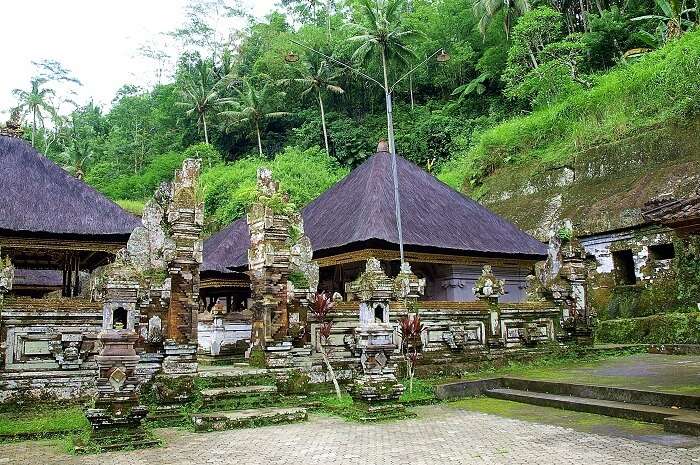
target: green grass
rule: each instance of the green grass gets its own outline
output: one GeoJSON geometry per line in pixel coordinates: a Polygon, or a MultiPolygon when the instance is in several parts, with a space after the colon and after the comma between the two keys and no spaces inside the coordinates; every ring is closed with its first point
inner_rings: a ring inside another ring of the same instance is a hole
{"type": "Polygon", "coordinates": [[[0,413],[0,438],[5,440],[48,437],[70,432],[88,431],[90,426],[81,408],[77,407],[67,407],[60,409],[49,409],[41,411],[17,412],[0,413]]]}
{"type": "Polygon", "coordinates": [[[688,33],[679,40],[670,43],[661,49],[646,55],[631,64],[622,64],[606,74],[596,78],[596,84],[589,89],[577,91],[551,106],[534,111],[526,116],[513,118],[482,133],[475,146],[464,155],[446,164],[438,177],[456,188],[471,179],[481,179],[499,167],[511,163],[525,163],[535,161],[546,164],[559,163],[586,149],[637,134],[646,129],[664,123],[681,120],[700,113],[700,60],[700,31],[688,33]]]}
{"type": "Polygon", "coordinates": [[[145,205],[145,201],[133,200],[116,200],[115,202],[123,209],[133,214],[138,216],[142,216],[145,205]]]}

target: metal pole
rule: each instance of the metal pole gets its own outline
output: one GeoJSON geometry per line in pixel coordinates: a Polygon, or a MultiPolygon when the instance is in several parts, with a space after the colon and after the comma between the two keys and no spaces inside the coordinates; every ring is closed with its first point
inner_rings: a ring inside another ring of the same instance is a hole
{"type": "Polygon", "coordinates": [[[400,200],[398,183],[397,162],[393,124],[393,117],[391,93],[387,90],[385,90],[386,107],[387,111],[388,137],[389,149],[392,161],[392,171],[394,191],[395,210],[400,254],[400,261],[402,265],[404,262],[404,252],[402,230],[402,226],[400,200]]]}

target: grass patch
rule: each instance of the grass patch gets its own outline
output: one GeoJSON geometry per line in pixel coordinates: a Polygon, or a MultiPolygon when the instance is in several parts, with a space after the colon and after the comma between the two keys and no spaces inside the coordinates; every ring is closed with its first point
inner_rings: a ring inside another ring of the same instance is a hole
{"type": "Polygon", "coordinates": [[[145,201],[137,200],[133,200],[123,199],[121,200],[117,200],[115,201],[120,207],[128,212],[140,217],[142,216],[145,205],[145,201]]]}
{"type": "Polygon", "coordinates": [[[76,432],[89,431],[90,425],[81,408],[77,407],[67,407],[62,409],[34,410],[27,412],[8,412],[0,414],[0,441],[6,441],[54,437],[76,432]]]}

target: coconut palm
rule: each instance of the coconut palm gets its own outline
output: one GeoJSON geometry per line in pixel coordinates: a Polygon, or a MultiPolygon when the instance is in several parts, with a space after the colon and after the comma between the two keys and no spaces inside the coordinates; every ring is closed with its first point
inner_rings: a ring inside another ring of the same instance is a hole
{"type": "Polygon", "coordinates": [[[516,18],[521,15],[530,10],[530,5],[528,0],[474,0],[473,5],[474,12],[479,18],[478,27],[482,35],[485,35],[487,28],[499,12],[503,11],[504,30],[506,35],[506,39],[509,39],[511,29],[516,18]]]}
{"type": "Polygon", "coordinates": [[[302,63],[302,68],[295,68],[294,71],[298,76],[290,80],[285,80],[282,82],[294,82],[302,85],[303,89],[300,94],[301,97],[306,97],[313,94],[319,104],[325,148],[328,155],[330,156],[323,98],[323,92],[329,92],[337,94],[341,94],[345,91],[337,84],[336,79],[340,76],[330,68],[324,59],[318,64],[307,62],[302,63]]]}
{"type": "Polygon", "coordinates": [[[218,80],[210,63],[206,61],[202,60],[197,63],[192,73],[186,73],[179,86],[180,100],[176,105],[186,109],[186,114],[189,116],[196,115],[198,125],[203,128],[205,143],[209,144],[207,117],[227,100],[220,95],[220,90],[223,80],[218,80]]]}
{"type": "Polygon", "coordinates": [[[54,90],[49,88],[41,88],[48,80],[42,77],[35,77],[31,79],[31,90],[27,91],[20,89],[15,89],[11,92],[18,100],[17,110],[24,116],[30,113],[32,114],[32,123],[31,142],[34,147],[35,143],[35,134],[38,120],[43,126],[44,118],[44,114],[55,115],[55,110],[52,105],[51,98],[55,96],[54,90]]]}
{"type": "Polygon", "coordinates": [[[401,21],[401,14],[405,5],[405,0],[359,0],[362,17],[361,23],[355,23],[360,32],[347,40],[361,43],[352,56],[353,60],[361,62],[367,61],[372,51],[378,52],[383,70],[384,87],[388,92],[388,62],[392,61],[401,65],[407,64],[414,54],[406,45],[407,40],[417,35],[416,31],[404,30],[401,21]]]}
{"type": "Polygon", "coordinates": [[[256,133],[259,152],[263,156],[261,137],[261,130],[268,120],[280,118],[289,114],[289,112],[275,111],[275,107],[286,94],[279,90],[271,83],[267,81],[260,87],[256,87],[247,77],[240,81],[240,86],[233,87],[235,99],[226,99],[226,103],[230,104],[233,109],[221,112],[218,114],[230,123],[245,124],[250,124],[256,133]]]}

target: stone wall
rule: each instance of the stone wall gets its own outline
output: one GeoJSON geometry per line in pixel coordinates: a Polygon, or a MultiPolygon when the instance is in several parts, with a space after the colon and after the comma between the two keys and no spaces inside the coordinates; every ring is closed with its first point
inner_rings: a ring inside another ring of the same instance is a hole
{"type": "Polygon", "coordinates": [[[96,345],[97,336],[102,326],[102,304],[79,299],[51,299],[7,298],[3,305],[0,321],[2,328],[5,351],[0,374],[0,403],[42,400],[54,401],[82,398],[93,394],[96,371],[94,356],[99,349],[96,345]]]}

